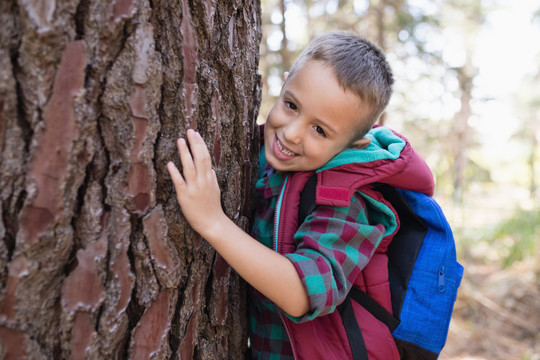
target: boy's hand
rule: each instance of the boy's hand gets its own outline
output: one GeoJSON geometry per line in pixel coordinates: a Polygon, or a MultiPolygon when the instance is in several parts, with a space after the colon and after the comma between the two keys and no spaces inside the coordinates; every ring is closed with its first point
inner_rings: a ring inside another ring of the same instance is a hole
{"type": "Polygon", "coordinates": [[[184,138],[179,138],[177,144],[183,170],[182,175],[172,161],[167,164],[168,170],[176,190],[177,200],[185,217],[193,229],[204,237],[205,230],[209,232],[213,224],[225,215],[221,207],[220,198],[220,190],[218,184],[216,175],[212,167],[211,158],[205,143],[198,132],[191,129],[187,131],[187,136],[191,149],[191,153],[184,138]]]}
{"type": "Polygon", "coordinates": [[[294,316],[303,316],[309,309],[309,300],[300,277],[291,261],[254,239],[235,224],[226,216],[221,207],[220,198],[220,192],[215,172],[213,171],[210,155],[204,142],[198,133],[192,130],[188,130],[187,137],[191,148],[190,152],[184,139],[178,139],[178,148],[183,169],[183,175],[172,162],[168,162],[168,170],[176,189],[177,199],[185,217],[194,230],[209,242],[215,249],[245,280],[275,303],[286,312],[294,316]]]}

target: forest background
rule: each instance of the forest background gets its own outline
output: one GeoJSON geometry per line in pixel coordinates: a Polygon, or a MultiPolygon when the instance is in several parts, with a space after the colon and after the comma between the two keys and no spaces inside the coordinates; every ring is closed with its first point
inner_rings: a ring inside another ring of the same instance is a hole
{"type": "Polygon", "coordinates": [[[441,359],[540,359],[540,256],[539,252],[540,226],[538,146],[540,134],[540,7],[536,1],[474,0],[353,0],[262,0],[263,38],[261,44],[260,71],[263,77],[263,99],[258,122],[263,122],[280,90],[283,72],[288,70],[299,53],[314,36],[328,30],[353,30],[374,41],[385,50],[396,76],[395,94],[382,121],[385,125],[403,133],[426,159],[436,178],[436,197],[442,205],[454,231],[460,261],[466,269],[456,304],[447,344],[442,354],[441,359]]]}

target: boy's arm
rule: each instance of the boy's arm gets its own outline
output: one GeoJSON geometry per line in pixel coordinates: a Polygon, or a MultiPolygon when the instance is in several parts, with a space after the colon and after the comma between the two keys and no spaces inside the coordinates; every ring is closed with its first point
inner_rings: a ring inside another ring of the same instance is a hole
{"type": "Polygon", "coordinates": [[[167,164],[168,170],[175,187],[178,202],[185,217],[192,227],[196,231],[211,244],[239,275],[260,292],[271,300],[290,316],[303,316],[309,309],[308,296],[301,280],[293,264],[286,258],[263,245],[243,231],[226,216],[221,207],[219,187],[208,150],[200,134],[192,130],[188,130],[187,136],[191,149],[191,153],[184,139],[178,139],[178,147],[183,169],[182,175],[171,161],[167,164]]]}

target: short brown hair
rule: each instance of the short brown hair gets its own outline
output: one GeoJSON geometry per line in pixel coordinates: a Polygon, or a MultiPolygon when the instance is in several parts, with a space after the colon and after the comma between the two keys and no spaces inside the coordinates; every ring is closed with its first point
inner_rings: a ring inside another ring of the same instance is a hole
{"type": "Polygon", "coordinates": [[[339,31],[326,33],[314,39],[301,54],[290,70],[289,77],[309,60],[320,61],[331,66],[340,85],[345,90],[350,90],[362,100],[372,106],[372,111],[358,129],[357,138],[362,138],[372,127],[381,115],[388,104],[392,94],[392,86],[394,82],[392,71],[381,49],[371,42],[360,36],[351,32],[339,31]]]}

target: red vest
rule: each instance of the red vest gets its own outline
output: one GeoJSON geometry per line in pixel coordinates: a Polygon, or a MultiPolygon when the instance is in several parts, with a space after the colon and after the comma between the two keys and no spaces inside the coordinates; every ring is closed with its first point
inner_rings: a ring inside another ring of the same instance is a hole
{"type": "MultiPolygon", "coordinates": [[[[369,184],[376,182],[386,183],[399,188],[423,192],[429,195],[433,194],[434,184],[431,172],[421,157],[417,155],[408,142],[397,160],[379,160],[362,164],[352,163],[325,170],[317,174],[316,204],[320,205],[349,206],[351,198],[357,190],[376,200],[387,204],[389,208],[394,209],[379,193],[373,190],[369,184]]],[[[296,359],[304,359],[309,360],[352,359],[349,344],[339,312],[335,312],[304,323],[296,323],[283,315],[284,321],[296,359]]],[[[295,249],[293,237],[298,228],[298,209],[301,191],[313,172],[299,172],[292,174],[285,186],[280,215],[278,233],[278,252],[282,254],[292,253],[295,249]]],[[[390,234],[382,240],[376,252],[354,283],[391,312],[391,305],[386,250],[394,234],[390,234]]],[[[354,312],[363,335],[370,360],[387,360],[400,359],[390,329],[353,301],[354,312]]]]}

